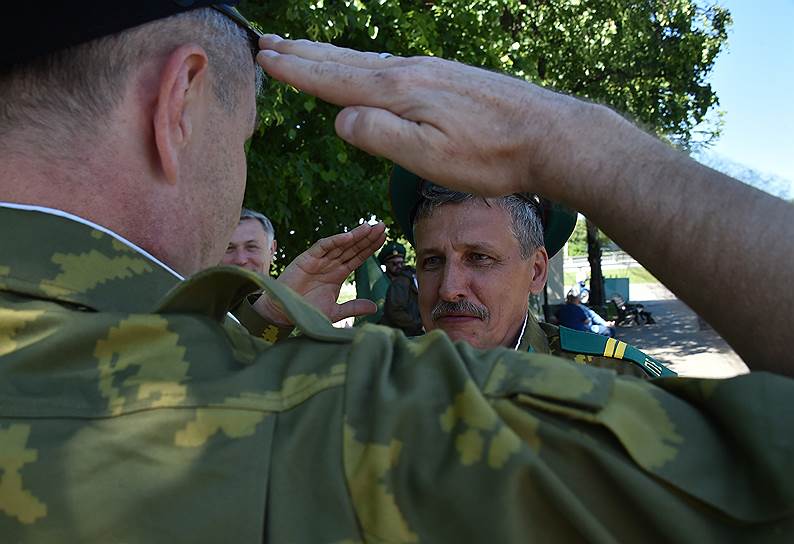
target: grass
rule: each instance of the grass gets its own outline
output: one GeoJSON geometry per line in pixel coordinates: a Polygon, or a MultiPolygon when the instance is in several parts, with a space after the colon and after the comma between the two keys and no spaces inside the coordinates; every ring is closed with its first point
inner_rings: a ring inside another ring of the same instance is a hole
{"type": "MultiPolygon", "coordinates": [[[[629,267],[621,269],[614,269],[603,272],[605,278],[609,278],[628,277],[631,284],[661,283],[648,271],[642,267],[629,267]]],[[[564,271],[564,284],[567,288],[576,284],[576,271],[564,271]]]]}
{"type": "Polygon", "coordinates": [[[347,282],[342,285],[337,303],[341,304],[350,300],[355,299],[356,291],[354,283],[347,283],[347,282]]]}

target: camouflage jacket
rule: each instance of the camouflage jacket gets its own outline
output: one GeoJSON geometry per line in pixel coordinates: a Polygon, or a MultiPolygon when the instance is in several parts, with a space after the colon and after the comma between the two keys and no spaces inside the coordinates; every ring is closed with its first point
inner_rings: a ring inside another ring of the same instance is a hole
{"type": "Polygon", "coordinates": [[[3,542],[499,542],[786,542],[794,530],[794,482],[789,465],[794,449],[794,381],[762,372],[725,380],[663,379],[648,382],[541,354],[506,350],[478,351],[436,332],[409,341],[401,332],[375,325],[335,330],[324,317],[278,283],[241,269],[214,268],[180,283],[154,263],[98,229],[43,213],[0,208],[0,534],[3,542]],[[223,322],[227,308],[259,288],[279,300],[304,335],[271,345],[223,322]]]}
{"type": "Polygon", "coordinates": [[[592,366],[611,369],[620,374],[644,378],[673,377],[678,375],[659,361],[622,341],[596,334],[538,322],[533,313],[529,310],[524,333],[517,348],[521,351],[549,354],[592,366]]]}

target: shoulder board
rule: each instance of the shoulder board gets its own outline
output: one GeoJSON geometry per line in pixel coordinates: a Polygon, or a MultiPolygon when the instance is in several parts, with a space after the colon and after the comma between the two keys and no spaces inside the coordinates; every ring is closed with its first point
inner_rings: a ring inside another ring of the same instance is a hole
{"type": "Polygon", "coordinates": [[[653,378],[678,376],[677,374],[657,360],[625,342],[604,336],[584,331],[579,331],[564,327],[559,327],[560,347],[564,351],[611,358],[630,361],[641,367],[644,372],[653,378]]]}

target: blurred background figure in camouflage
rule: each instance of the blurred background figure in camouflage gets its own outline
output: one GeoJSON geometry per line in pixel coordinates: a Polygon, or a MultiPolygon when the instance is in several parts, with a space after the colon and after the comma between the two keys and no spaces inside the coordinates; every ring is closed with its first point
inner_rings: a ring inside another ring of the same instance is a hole
{"type": "Polygon", "coordinates": [[[378,261],[385,269],[385,275],[389,282],[389,286],[384,300],[383,315],[380,324],[400,329],[409,337],[419,336],[424,333],[418,302],[416,271],[405,264],[406,251],[404,246],[391,240],[381,250],[378,255],[378,261]]]}
{"type": "MultiPolygon", "coordinates": [[[[547,355],[499,349],[479,351],[436,330],[415,341],[380,325],[336,330],[327,320],[373,307],[370,301],[335,302],[342,281],[384,242],[384,225],[364,226],[318,242],[276,280],[238,267],[205,268],[220,261],[241,209],[246,173],[245,142],[254,129],[257,75],[252,54],[258,34],[230,5],[196,1],[135,0],[111,5],[94,2],[8,5],[0,22],[0,374],[0,534],[7,542],[373,542],[784,541],[794,530],[792,379],[760,371],[728,380],[664,379],[647,382],[547,355]],[[290,321],[303,334],[273,343],[248,333],[226,311],[255,290],[267,293],[256,302],[262,319],[290,321]]],[[[644,258],[655,275],[670,281],[697,308],[702,299],[676,284],[678,274],[701,290],[721,293],[700,267],[668,251],[671,239],[684,257],[701,248],[711,266],[724,264],[734,281],[745,281],[749,262],[770,274],[793,275],[794,262],[776,260],[766,243],[794,255],[790,205],[770,200],[680,156],[601,106],[544,91],[526,82],[439,59],[406,59],[263,36],[257,60],[273,76],[347,107],[335,125],[342,136],[451,188],[493,196],[522,192],[543,193],[603,223],[612,238],[644,258]],[[647,226],[641,245],[608,219],[615,208],[646,213],[652,207],[659,224],[647,226]],[[732,239],[713,234],[714,208],[731,210],[732,239]]],[[[773,321],[752,337],[760,345],[743,349],[751,369],[775,368],[780,330],[773,321]]],[[[729,317],[745,331],[752,325],[753,308],[738,307],[729,317]]],[[[729,328],[723,336],[744,347],[729,328]]]]}

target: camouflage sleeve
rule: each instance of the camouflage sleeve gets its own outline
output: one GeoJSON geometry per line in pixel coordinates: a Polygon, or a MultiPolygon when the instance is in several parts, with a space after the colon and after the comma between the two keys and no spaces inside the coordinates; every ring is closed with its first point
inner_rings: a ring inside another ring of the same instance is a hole
{"type": "Polygon", "coordinates": [[[590,367],[562,362],[550,356],[506,351],[478,352],[434,332],[417,342],[374,328],[365,328],[354,342],[349,361],[343,424],[343,465],[356,516],[368,541],[386,542],[638,542],[733,541],[776,542],[794,529],[794,481],[788,473],[787,459],[794,451],[790,430],[794,417],[789,398],[794,392],[794,381],[758,373],[720,382],[701,380],[661,380],[659,386],[590,367]]]}
{"type": "Polygon", "coordinates": [[[202,272],[170,292],[154,313],[84,312],[44,300],[3,292],[0,297],[0,534],[5,542],[410,542],[647,541],[780,542],[794,531],[794,483],[789,466],[794,450],[794,381],[759,372],[727,380],[665,379],[649,383],[545,355],[499,350],[480,352],[435,332],[417,342],[392,329],[369,325],[356,330],[334,329],[324,317],[276,282],[228,269],[202,272]],[[270,346],[236,328],[219,327],[228,306],[220,303],[198,308],[195,293],[220,285],[233,292],[264,288],[276,296],[304,334],[270,346]]]}

